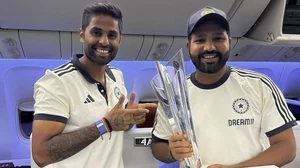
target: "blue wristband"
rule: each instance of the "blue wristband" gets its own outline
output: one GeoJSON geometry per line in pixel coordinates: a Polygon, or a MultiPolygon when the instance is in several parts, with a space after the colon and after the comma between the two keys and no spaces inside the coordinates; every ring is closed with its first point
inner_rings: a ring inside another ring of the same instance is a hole
{"type": "Polygon", "coordinates": [[[101,120],[97,120],[99,121],[95,122],[95,124],[97,128],[101,135],[105,134],[106,132],[107,134],[107,131],[104,124],[101,120]]]}

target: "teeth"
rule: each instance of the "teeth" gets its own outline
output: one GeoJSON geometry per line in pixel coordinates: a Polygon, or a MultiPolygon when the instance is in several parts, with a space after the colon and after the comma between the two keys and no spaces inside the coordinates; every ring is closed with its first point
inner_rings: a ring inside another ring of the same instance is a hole
{"type": "Polygon", "coordinates": [[[211,58],[215,58],[217,56],[204,56],[204,58],[210,59],[211,58]]]}
{"type": "Polygon", "coordinates": [[[97,49],[97,51],[101,53],[105,53],[105,54],[109,52],[110,51],[106,50],[97,49]]]}

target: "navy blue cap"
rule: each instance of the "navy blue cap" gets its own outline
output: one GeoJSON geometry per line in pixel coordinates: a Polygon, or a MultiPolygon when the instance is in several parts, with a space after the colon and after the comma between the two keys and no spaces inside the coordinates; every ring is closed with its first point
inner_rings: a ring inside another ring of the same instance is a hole
{"type": "Polygon", "coordinates": [[[203,23],[207,21],[216,21],[216,23],[223,27],[225,30],[229,32],[229,23],[228,23],[226,14],[222,11],[213,7],[208,6],[201,9],[195,13],[189,18],[188,22],[188,26],[187,35],[189,36],[193,31],[196,25],[201,23],[201,22],[203,23]]]}

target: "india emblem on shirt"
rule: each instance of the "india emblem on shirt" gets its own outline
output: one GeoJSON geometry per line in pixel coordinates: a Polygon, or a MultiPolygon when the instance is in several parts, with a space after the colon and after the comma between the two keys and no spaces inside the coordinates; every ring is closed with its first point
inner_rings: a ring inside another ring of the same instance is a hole
{"type": "Polygon", "coordinates": [[[247,100],[243,98],[239,98],[234,101],[232,106],[233,106],[234,111],[240,114],[243,114],[247,112],[249,108],[249,104],[247,100]]]}
{"type": "Polygon", "coordinates": [[[114,93],[117,99],[120,99],[121,95],[121,90],[117,87],[114,88],[114,93]]]}

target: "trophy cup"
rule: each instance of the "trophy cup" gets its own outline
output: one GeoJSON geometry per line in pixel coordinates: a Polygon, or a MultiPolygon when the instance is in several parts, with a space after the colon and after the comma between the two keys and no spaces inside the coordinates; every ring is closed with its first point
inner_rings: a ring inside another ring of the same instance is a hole
{"type": "Polygon", "coordinates": [[[200,158],[195,136],[189,101],[188,92],[186,81],[186,76],[183,57],[183,52],[181,48],[171,59],[165,66],[156,61],[156,67],[159,73],[152,78],[151,84],[163,110],[167,117],[170,125],[172,129],[173,133],[177,132],[181,134],[184,133],[187,135],[187,140],[191,141],[194,155],[188,158],[184,159],[187,167],[190,167],[195,164],[200,164],[201,166],[200,158]]]}

